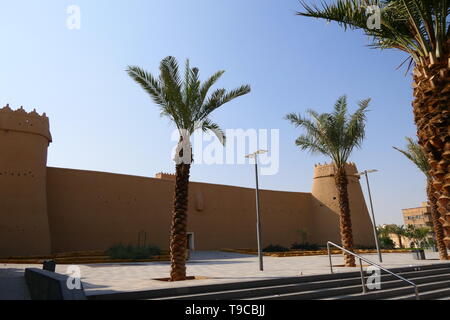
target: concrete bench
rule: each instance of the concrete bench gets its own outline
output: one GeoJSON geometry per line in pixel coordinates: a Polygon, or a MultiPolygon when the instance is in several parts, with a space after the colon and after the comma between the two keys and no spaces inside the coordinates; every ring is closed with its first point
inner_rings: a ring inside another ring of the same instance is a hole
{"type": "Polygon", "coordinates": [[[25,271],[25,279],[29,292],[31,300],[86,300],[86,296],[82,284],[80,289],[68,289],[67,283],[69,276],[35,268],[27,268],[25,271]]]}

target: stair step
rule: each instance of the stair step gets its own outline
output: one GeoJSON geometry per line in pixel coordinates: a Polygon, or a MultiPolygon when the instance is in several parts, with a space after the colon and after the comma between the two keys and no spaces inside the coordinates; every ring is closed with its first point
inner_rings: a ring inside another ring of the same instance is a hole
{"type": "MultiPolygon", "coordinates": [[[[420,299],[423,300],[449,300],[450,298],[450,288],[443,288],[445,289],[440,289],[427,291],[423,293],[419,293],[420,299]]],[[[416,299],[415,295],[404,295],[400,296],[398,296],[391,298],[386,299],[388,300],[414,300],[416,299]]]]}
{"type": "MultiPolygon", "coordinates": [[[[331,300],[382,300],[399,296],[412,295],[415,297],[414,293],[414,289],[410,286],[401,286],[403,287],[391,288],[388,290],[382,290],[375,292],[370,292],[366,294],[362,294],[362,293],[344,296],[336,297],[331,300]]],[[[426,292],[441,289],[446,289],[450,288],[450,280],[445,281],[440,281],[424,283],[418,285],[419,296],[426,293],[426,292]]]]}
{"type": "MultiPolygon", "coordinates": [[[[370,292],[362,297],[362,291],[360,275],[359,271],[328,274],[271,279],[248,281],[242,282],[202,285],[188,287],[157,289],[142,291],[92,295],[87,298],[91,300],[118,300],[157,299],[162,300],[175,299],[182,300],[187,299],[191,300],[238,299],[250,300],[271,299],[279,299],[283,300],[294,299],[375,299],[381,299],[399,296],[410,297],[413,292],[409,284],[382,270],[381,279],[382,289],[375,292],[370,292]],[[384,292],[392,292],[387,294],[384,292]]],[[[449,289],[450,273],[450,263],[421,266],[414,266],[394,268],[389,270],[421,286],[422,291],[428,291],[445,289],[438,284],[443,282],[449,289]],[[430,283],[430,287],[422,287],[430,283]]]]}
{"type": "MultiPolygon", "coordinates": [[[[383,293],[392,291],[392,289],[403,288],[407,294],[413,292],[409,284],[399,279],[398,280],[394,280],[382,282],[382,289],[375,292],[370,292],[366,294],[362,294],[362,288],[361,283],[351,286],[335,288],[321,288],[316,290],[288,293],[274,294],[256,298],[250,298],[249,300],[259,299],[270,300],[300,300],[305,299],[309,300],[316,299],[324,299],[328,298],[333,300],[346,299],[356,299],[362,297],[363,300],[369,297],[377,296],[383,293]]],[[[438,275],[425,277],[413,278],[411,280],[412,282],[421,283],[427,283],[435,281],[439,283],[446,281],[450,282],[450,274],[445,274],[443,275],[438,275]]]]}
{"type": "MultiPolygon", "coordinates": [[[[157,298],[157,300],[166,300],[170,299],[177,300],[216,300],[254,298],[281,294],[296,293],[307,291],[309,292],[320,289],[342,288],[352,286],[351,292],[355,291],[352,287],[361,288],[361,281],[360,277],[355,277],[353,278],[311,282],[305,283],[301,283],[274,285],[262,287],[231,290],[227,290],[203,292],[194,294],[186,294],[182,295],[157,298]]],[[[407,276],[410,278],[421,278],[437,276],[442,280],[450,279],[450,274],[443,276],[439,270],[428,270],[424,271],[417,271],[409,272],[407,276]]],[[[394,275],[381,275],[382,283],[396,280],[398,280],[394,275]]]]}

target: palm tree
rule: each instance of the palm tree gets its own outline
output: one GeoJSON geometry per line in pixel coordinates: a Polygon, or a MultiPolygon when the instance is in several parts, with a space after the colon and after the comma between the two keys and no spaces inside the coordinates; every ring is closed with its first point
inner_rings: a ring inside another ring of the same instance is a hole
{"type": "Polygon", "coordinates": [[[419,248],[423,246],[427,243],[428,236],[431,230],[427,227],[417,227],[413,225],[408,225],[405,234],[407,238],[411,239],[417,248],[419,248]]]}
{"type": "Polygon", "coordinates": [[[322,2],[321,6],[307,4],[300,0],[306,12],[298,12],[298,15],[323,19],[336,22],[345,29],[360,29],[373,40],[372,47],[383,49],[395,49],[408,53],[409,67],[414,67],[413,78],[413,85],[414,91],[413,108],[419,143],[425,150],[427,160],[431,167],[430,174],[434,180],[433,188],[438,200],[438,211],[442,218],[446,245],[450,249],[450,174],[449,169],[450,161],[450,119],[449,115],[450,93],[450,28],[447,18],[450,12],[450,0],[336,0],[332,3],[322,2]],[[379,15],[380,28],[373,23],[379,15]]]}
{"type": "Polygon", "coordinates": [[[441,260],[447,260],[448,256],[446,246],[444,240],[444,234],[441,222],[440,220],[444,220],[440,216],[438,210],[438,199],[435,197],[433,189],[433,179],[429,172],[430,172],[431,168],[427,160],[426,154],[421,146],[411,138],[407,137],[406,140],[407,140],[406,151],[395,147],[393,148],[397,150],[407,157],[411,161],[423,172],[427,179],[427,195],[430,206],[432,220],[434,233],[436,238],[436,242],[441,260]]]}
{"type": "MultiPolygon", "coordinates": [[[[347,116],[347,100],[346,96],[342,96],[336,102],[333,113],[326,113],[320,114],[312,110],[308,110],[307,112],[311,119],[305,118],[300,115],[292,113],[287,115],[286,119],[296,126],[304,129],[306,133],[298,138],[295,143],[303,150],[308,150],[313,153],[324,155],[331,158],[335,168],[335,183],[337,188],[340,213],[340,227],[341,241],[344,248],[348,250],[353,250],[353,240],[349,201],[348,190],[347,191],[348,181],[345,166],[353,150],[361,145],[365,135],[366,111],[371,99],[360,100],[358,109],[353,115],[347,116]]],[[[349,267],[355,266],[355,260],[353,256],[344,252],[345,265],[349,267]]]]}
{"type": "Polygon", "coordinates": [[[199,79],[199,69],[191,68],[187,59],[183,80],[180,76],[178,62],[174,57],[168,56],[160,62],[160,75],[158,80],[148,72],[136,66],[129,66],[127,72],[150,96],[154,102],[160,107],[162,116],[168,117],[175,125],[179,132],[179,141],[175,157],[176,167],[176,176],[170,244],[171,266],[170,281],[186,280],[186,274],[187,219],[188,203],[188,193],[190,168],[193,158],[190,137],[195,130],[211,131],[215,133],[222,143],[225,143],[223,131],[210,118],[211,113],[224,104],[238,97],[250,93],[250,85],[243,85],[236,89],[228,92],[224,89],[217,89],[208,96],[208,92],[217,81],[223,75],[224,71],[219,71],[214,74],[203,83],[199,79]]]}
{"type": "Polygon", "coordinates": [[[403,225],[401,226],[394,224],[389,224],[391,225],[386,225],[385,227],[387,231],[388,237],[390,233],[391,234],[395,234],[397,236],[400,249],[401,248],[403,248],[402,239],[403,236],[405,236],[405,229],[403,225]]]}

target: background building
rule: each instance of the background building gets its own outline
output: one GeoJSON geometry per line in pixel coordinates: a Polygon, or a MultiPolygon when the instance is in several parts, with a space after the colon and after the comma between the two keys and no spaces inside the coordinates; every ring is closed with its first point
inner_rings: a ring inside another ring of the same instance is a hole
{"type": "Polygon", "coordinates": [[[428,206],[427,202],[422,202],[421,207],[402,209],[402,212],[405,226],[410,225],[417,227],[428,227],[432,229],[433,227],[431,215],[431,210],[430,206],[428,206]]]}

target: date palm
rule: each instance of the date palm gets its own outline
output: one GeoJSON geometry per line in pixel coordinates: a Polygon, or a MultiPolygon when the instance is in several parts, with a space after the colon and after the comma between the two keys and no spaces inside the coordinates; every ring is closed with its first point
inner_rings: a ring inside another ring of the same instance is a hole
{"type": "Polygon", "coordinates": [[[394,225],[396,224],[389,224],[391,225],[386,225],[385,228],[387,231],[387,236],[389,237],[390,234],[394,234],[397,236],[400,249],[401,248],[403,248],[402,239],[403,235],[404,237],[406,232],[404,226],[394,225]]]}
{"type": "Polygon", "coordinates": [[[442,217],[446,246],[450,248],[450,115],[449,107],[450,103],[450,26],[448,20],[448,16],[450,12],[450,0],[335,0],[331,3],[324,2],[320,5],[308,5],[305,1],[301,1],[305,11],[297,14],[304,16],[324,19],[336,22],[345,29],[360,29],[373,40],[372,47],[383,49],[396,49],[407,53],[409,57],[409,67],[413,67],[413,110],[420,145],[424,148],[428,162],[431,166],[430,174],[433,179],[433,186],[438,202],[438,211],[442,217]],[[379,29],[376,22],[378,16],[380,24],[379,29]]]}
{"type": "Polygon", "coordinates": [[[224,89],[217,89],[208,95],[211,88],[223,74],[225,71],[219,71],[214,74],[203,83],[199,80],[199,69],[191,68],[187,59],[183,78],[180,74],[178,63],[174,57],[168,56],[160,62],[160,77],[156,78],[146,71],[136,66],[129,66],[127,72],[150,96],[156,105],[160,107],[162,116],[168,117],[175,125],[179,132],[179,141],[175,155],[176,175],[172,221],[170,241],[171,269],[170,281],[186,280],[186,261],[187,231],[188,196],[190,169],[193,158],[190,137],[195,130],[212,131],[224,144],[225,138],[219,126],[210,119],[211,113],[222,105],[250,92],[250,86],[244,85],[234,90],[228,92],[224,89]]]}
{"type": "Polygon", "coordinates": [[[431,168],[427,160],[426,154],[421,146],[411,138],[407,137],[406,139],[407,141],[406,150],[401,149],[393,147],[404,155],[419,168],[419,170],[423,172],[427,179],[427,195],[430,205],[433,228],[436,239],[436,243],[439,251],[440,259],[443,260],[447,260],[448,256],[446,246],[444,240],[444,235],[442,225],[440,220],[444,220],[439,216],[438,210],[437,212],[438,206],[437,199],[434,194],[433,189],[433,179],[429,172],[430,172],[431,168]]]}
{"type": "MultiPolygon", "coordinates": [[[[353,250],[353,239],[348,190],[348,180],[345,166],[351,154],[354,149],[360,147],[365,136],[365,130],[366,114],[370,99],[360,101],[358,110],[353,115],[348,115],[347,108],[347,100],[346,96],[342,96],[337,100],[332,113],[324,113],[320,114],[313,110],[308,110],[307,113],[310,118],[303,117],[299,114],[292,113],[287,115],[286,119],[296,126],[305,130],[305,134],[298,137],[295,143],[303,150],[307,150],[315,154],[321,154],[331,158],[335,168],[334,178],[338,193],[338,197],[340,212],[339,216],[341,241],[344,248],[349,250],[353,250]]],[[[344,253],[345,266],[354,267],[355,263],[354,256],[344,253]]]]}

